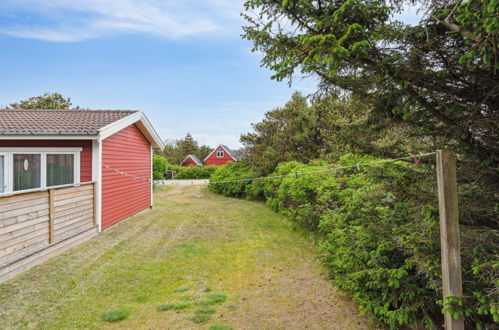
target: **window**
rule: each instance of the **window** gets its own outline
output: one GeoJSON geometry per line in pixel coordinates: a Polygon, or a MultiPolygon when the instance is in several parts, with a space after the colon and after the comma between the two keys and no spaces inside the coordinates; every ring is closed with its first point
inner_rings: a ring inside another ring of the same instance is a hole
{"type": "Polygon", "coordinates": [[[217,152],[217,157],[220,158],[224,157],[224,150],[222,149],[218,149],[217,152]]]}
{"type": "Polygon", "coordinates": [[[47,187],[54,186],[70,184],[74,183],[74,154],[47,154],[46,165],[46,173],[47,187]]]}
{"type": "Polygon", "coordinates": [[[13,191],[26,190],[40,188],[41,186],[41,154],[13,154],[13,191]]]}
{"type": "Polygon", "coordinates": [[[33,148],[14,147],[10,148],[0,148],[0,194],[27,191],[65,185],[76,184],[80,184],[80,156],[81,148],[33,148]]]}
{"type": "Polygon", "coordinates": [[[5,171],[5,160],[6,162],[5,155],[0,155],[0,193],[1,193],[5,192],[6,188],[5,171]]]}

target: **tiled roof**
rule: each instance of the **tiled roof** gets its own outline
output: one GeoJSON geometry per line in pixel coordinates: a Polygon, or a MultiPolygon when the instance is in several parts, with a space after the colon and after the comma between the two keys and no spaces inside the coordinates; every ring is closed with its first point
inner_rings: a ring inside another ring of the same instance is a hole
{"type": "Polygon", "coordinates": [[[203,164],[203,163],[196,155],[190,154],[184,159],[185,160],[181,163],[184,163],[187,158],[191,158],[196,164],[202,166],[203,164]]]}
{"type": "Polygon", "coordinates": [[[6,109],[0,111],[0,135],[94,135],[98,134],[98,130],[110,124],[137,112],[136,110],[28,110],[6,109]]]}
{"type": "Polygon", "coordinates": [[[230,148],[223,144],[219,145],[224,148],[227,152],[228,151],[231,156],[237,161],[239,161],[238,156],[236,151],[230,149],[230,148]]]}

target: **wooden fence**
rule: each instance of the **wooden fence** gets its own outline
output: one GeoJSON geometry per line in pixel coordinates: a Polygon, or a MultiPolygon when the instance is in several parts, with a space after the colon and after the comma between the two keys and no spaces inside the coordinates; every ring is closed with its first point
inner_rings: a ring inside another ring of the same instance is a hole
{"type": "Polygon", "coordinates": [[[0,197],[0,283],[13,277],[17,274],[97,235],[95,199],[95,184],[91,183],[82,185],[8,196],[0,197]]]}

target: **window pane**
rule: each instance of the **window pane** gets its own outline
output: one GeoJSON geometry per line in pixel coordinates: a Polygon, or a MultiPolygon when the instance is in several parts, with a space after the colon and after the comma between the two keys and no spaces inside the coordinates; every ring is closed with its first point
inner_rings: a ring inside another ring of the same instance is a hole
{"type": "Polygon", "coordinates": [[[5,169],[4,171],[5,166],[4,161],[5,163],[5,156],[1,155],[0,156],[0,193],[6,192],[5,191],[5,169]]]}
{"type": "Polygon", "coordinates": [[[47,154],[47,187],[61,185],[70,184],[74,183],[74,155],[70,154],[47,154]]]}
{"type": "Polygon", "coordinates": [[[41,162],[41,156],[36,154],[15,154],[13,157],[13,170],[14,178],[13,187],[14,191],[24,190],[29,189],[40,188],[41,162]]]}

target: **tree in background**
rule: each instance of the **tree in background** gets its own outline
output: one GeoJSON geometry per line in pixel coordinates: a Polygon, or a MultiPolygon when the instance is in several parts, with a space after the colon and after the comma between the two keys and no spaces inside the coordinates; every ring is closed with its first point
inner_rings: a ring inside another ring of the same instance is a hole
{"type": "Polygon", "coordinates": [[[305,75],[315,75],[320,81],[320,92],[327,94],[334,90],[349,95],[360,95],[377,113],[386,114],[398,120],[403,120],[414,128],[413,132],[423,136],[438,137],[442,147],[450,147],[481,161],[486,166],[497,161],[498,150],[499,66],[499,15],[499,4],[496,0],[436,1],[431,2],[394,0],[376,1],[350,0],[328,1],[302,0],[248,0],[246,4],[246,25],[244,37],[254,42],[254,50],[263,53],[262,65],[274,71],[276,80],[291,79],[298,71],[305,75]],[[415,27],[392,18],[410,4],[427,14],[415,27]]]}
{"type": "Polygon", "coordinates": [[[198,142],[194,140],[191,134],[187,133],[185,137],[181,139],[175,140],[166,141],[166,146],[161,154],[167,159],[169,163],[173,164],[178,165],[184,160],[187,155],[192,154],[196,155],[199,159],[203,160],[214,149],[206,145],[199,146],[198,142]]]}
{"type": "Polygon", "coordinates": [[[314,108],[308,105],[307,101],[300,93],[294,93],[290,101],[282,108],[277,108],[266,113],[263,121],[252,125],[255,132],[246,134],[241,136],[241,141],[245,147],[246,160],[253,166],[256,171],[262,174],[267,174],[273,171],[280,162],[295,160],[306,162],[314,158],[318,158],[324,145],[321,134],[319,133],[318,118],[314,108]]]}
{"type": "Polygon", "coordinates": [[[213,148],[207,145],[201,145],[196,153],[196,155],[200,160],[204,160],[213,150],[213,148]]]}
{"type": "Polygon", "coordinates": [[[293,160],[307,163],[314,159],[322,159],[332,162],[347,153],[357,153],[368,154],[381,157],[395,157],[401,154],[434,150],[435,146],[435,139],[413,136],[412,128],[402,121],[393,121],[391,118],[378,113],[364,103],[354,98],[346,99],[333,96],[313,99],[310,103],[299,93],[294,93],[290,101],[283,107],[268,111],[262,121],[252,125],[254,131],[241,136],[241,141],[245,147],[246,160],[255,172],[264,175],[273,171],[279,163],[293,160]]]}
{"type": "Polygon", "coordinates": [[[180,153],[184,155],[184,157],[188,155],[189,154],[194,154],[198,151],[199,147],[198,142],[194,140],[191,134],[187,133],[185,137],[183,139],[177,140],[177,141],[176,145],[180,152],[180,153]]]}
{"type": "Polygon", "coordinates": [[[22,100],[16,103],[11,103],[8,108],[17,109],[57,109],[61,110],[76,109],[81,109],[78,107],[71,108],[72,104],[70,98],[65,98],[62,94],[58,93],[45,93],[40,96],[31,97],[25,100],[22,100]]]}

